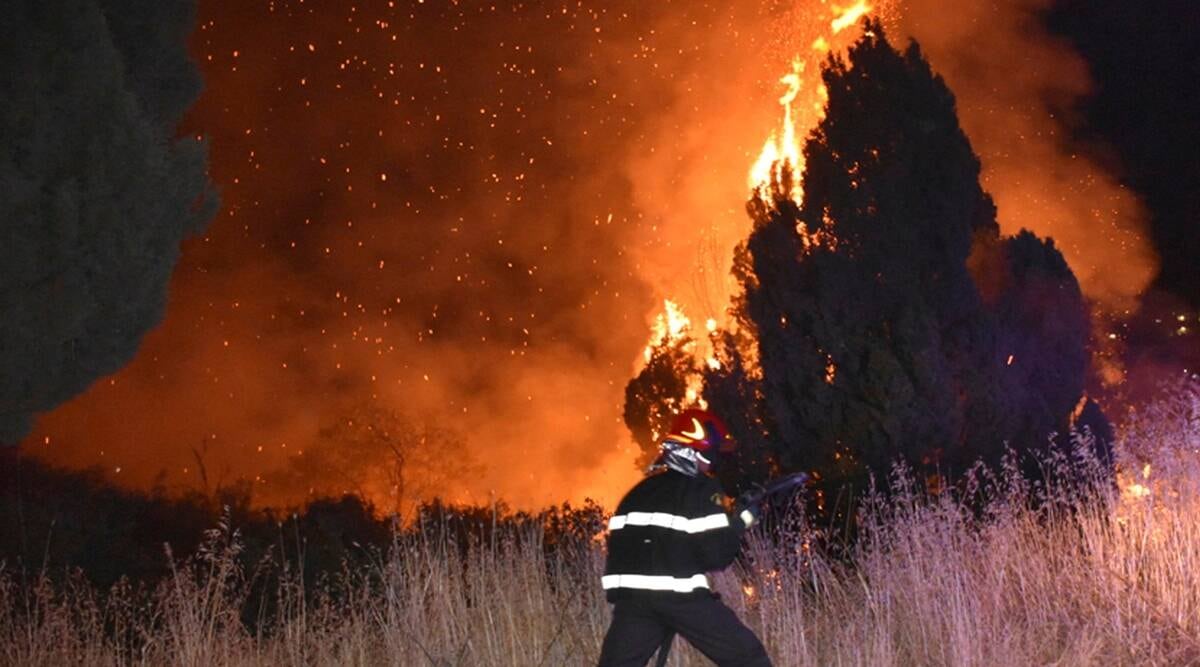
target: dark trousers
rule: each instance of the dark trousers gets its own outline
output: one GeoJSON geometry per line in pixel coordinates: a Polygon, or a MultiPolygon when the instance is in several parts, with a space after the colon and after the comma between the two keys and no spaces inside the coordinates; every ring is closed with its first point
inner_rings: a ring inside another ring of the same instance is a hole
{"type": "Polygon", "coordinates": [[[720,667],[770,667],[771,663],[761,642],[718,597],[710,595],[683,595],[667,597],[669,596],[620,600],[613,604],[613,617],[602,647],[598,667],[643,667],[671,631],[677,633],[720,667]]]}

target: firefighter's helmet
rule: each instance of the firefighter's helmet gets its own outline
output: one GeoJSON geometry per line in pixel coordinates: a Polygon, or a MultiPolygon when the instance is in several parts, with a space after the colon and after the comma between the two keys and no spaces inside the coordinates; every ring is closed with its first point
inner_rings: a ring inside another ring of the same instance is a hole
{"type": "Polygon", "coordinates": [[[664,439],[664,444],[680,445],[696,451],[701,462],[709,466],[722,454],[731,453],[734,448],[734,443],[724,422],[714,414],[706,410],[692,408],[684,411],[676,417],[668,434],[664,439]]]}

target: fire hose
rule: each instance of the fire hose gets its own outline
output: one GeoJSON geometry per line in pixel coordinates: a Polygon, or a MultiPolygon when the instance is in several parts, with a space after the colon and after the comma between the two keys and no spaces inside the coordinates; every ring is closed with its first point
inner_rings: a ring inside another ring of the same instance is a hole
{"type": "Polygon", "coordinates": [[[803,472],[797,472],[776,479],[769,482],[764,486],[755,485],[753,489],[741,495],[735,503],[735,513],[741,508],[749,508],[759,504],[770,496],[790,491],[805,484],[810,478],[808,474],[803,472]]]}
{"type": "MultiPolygon", "coordinates": [[[[747,508],[755,507],[771,496],[791,491],[805,484],[811,478],[807,473],[797,472],[773,480],[764,485],[756,485],[750,490],[740,495],[734,504],[734,514],[738,515],[747,508]]],[[[664,667],[669,656],[671,647],[676,633],[669,629],[658,649],[655,667],[664,667]]]]}

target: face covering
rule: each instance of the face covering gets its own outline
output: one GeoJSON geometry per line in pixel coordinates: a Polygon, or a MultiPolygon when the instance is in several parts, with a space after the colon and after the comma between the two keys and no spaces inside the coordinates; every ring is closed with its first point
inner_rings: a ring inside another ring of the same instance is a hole
{"type": "Polygon", "coordinates": [[[660,445],[661,453],[655,464],[650,467],[652,471],[663,466],[681,473],[690,477],[696,477],[702,475],[711,464],[699,451],[672,441],[666,440],[660,445]]]}

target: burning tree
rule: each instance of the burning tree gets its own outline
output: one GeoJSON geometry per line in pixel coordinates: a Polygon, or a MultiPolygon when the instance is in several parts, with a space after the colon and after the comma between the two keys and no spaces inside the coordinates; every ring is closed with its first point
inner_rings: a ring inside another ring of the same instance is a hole
{"type": "Polygon", "coordinates": [[[123,3],[76,0],[52,5],[36,1],[9,2],[0,36],[0,90],[4,90],[4,110],[0,115],[0,221],[0,443],[14,443],[29,431],[32,414],[52,408],[82,391],[98,378],[116,371],[132,358],[144,334],[163,316],[168,280],[178,258],[182,239],[201,230],[216,210],[206,173],[206,150],[194,137],[175,139],[175,124],[200,90],[199,77],[186,51],[186,37],[193,21],[190,1],[123,3]]]}
{"type": "MultiPolygon", "coordinates": [[[[1080,422],[1105,435],[1108,429],[1097,407],[1083,396],[1088,360],[1088,310],[1075,278],[1053,242],[1026,232],[1007,238],[1000,235],[993,201],[979,184],[980,164],[957,120],[954,97],[914,43],[901,53],[889,44],[879,23],[866,21],[862,38],[842,57],[830,57],[822,74],[828,97],[825,114],[803,150],[803,188],[797,187],[790,168],[775,169],[771,187],[758,190],[748,206],[755,227],[735,254],[734,275],[742,288],[731,311],[732,331],[713,333],[715,362],[705,366],[702,398],[727,419],[743,447],[738,475],[759,480],[776,467],[817,471],[829,489],[864,480],[869,471],[885,473],[897,458],[922,467],[936,478],[962,470],[979,458],[995,463],[1007,444],[1019,450],[1039,446],[1080,422]]],[[[661,396],[677,397],[684,361],[645,371],[629,388],[626,402],[642,412],[671,410],[661,396]]]]}
{"type": "Polygon", "coordinates": [[[790,183],[776,183],[769,197],[756,197],[749,205],[755,228],[746,243],[752,270],[742,278],[744,318],[753,323],[761,362],[762,390],[775,449],[786,466],[816,470],[832,482],[859,479],[869,470],[884,471],[898,457],[943,473],[962,469],[978,458],[996,460],[1006,443],[1018,449],[1042,444],[1051,433],[1068,431],[1073,409],[1081,405],[1087,366],[1088,313],[1076,280],[1054,245],[1027,232],[1001,239],[991,199],[979,184],[980,164],[957,120],[953,96],[913,42],[902,54],[891,47],[878,23],[867,23],[864,35],[849,51],[847,60],[832,57],[822,75],[829,94],[827,113],[805,146],[804,198],[798,205],[790,196],[790,183]]]}
{"type": "Polygon", "coordinates": [[[666,432],[674,415],[686,407],[689,377],[696,373],[694,357],[688,348],[695,343],[689,338],[672,339],[665,337],[650,349],[645,367],[626,385],[623,417],[641,451],[638,461],[639,467],[645,467],[655,458],[660,439],[666,432]]]}
{"type": "Polygon", "coordinates": [[[652,334],[652,344],[645,349],[645,367],[626,385],[623,417],[641,451],[638,466],[646,466],[656,457],[661,436],[665,435],[675,414],[697,401],[700,389],[701,371],[696,361],[696,341],[691,334],[691,323],[675,303],[669,300],[664,303],[665,310],[655,321],[652,334]]]}

